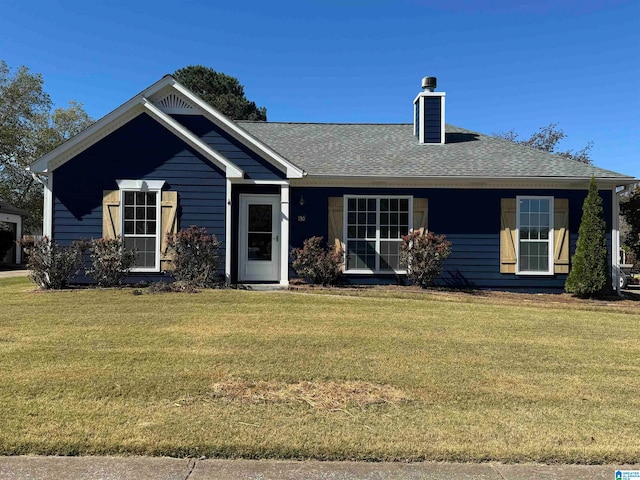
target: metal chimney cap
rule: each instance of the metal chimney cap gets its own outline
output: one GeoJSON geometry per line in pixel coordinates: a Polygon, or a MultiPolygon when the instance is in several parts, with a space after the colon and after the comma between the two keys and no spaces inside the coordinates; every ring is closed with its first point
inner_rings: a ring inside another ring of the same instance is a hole
{"type": "Polygon", "coordinates": [[[437,78],[435,77],[424,77],[422,80],[422,88],[427,91],[432,92],[434,91],[437,85],[437,78]]]}

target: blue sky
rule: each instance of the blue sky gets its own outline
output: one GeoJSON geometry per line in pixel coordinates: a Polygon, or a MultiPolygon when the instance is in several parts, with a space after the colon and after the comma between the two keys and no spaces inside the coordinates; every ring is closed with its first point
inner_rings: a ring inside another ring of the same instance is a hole
{"type": "Polygon", "coordinates": [[[30,1],[0,0],[0,56],[13,68],[23,65],[44,76],[45,88],[59,107],[73,99],[83,103],[90,116],[100,118],[163,76],[190,64],[200,64],[237,77],[244,86],[248,98],[265,107],[270,121],[405,123],[412,122],[412,103],[423,76],[438,76],[438,90],[447,92],[447,123],[489,134],[513,129],[523,137],[554,121],[568,134],[561,147],[579,149],[593,140],[592,157],[596,165],[640,178],[640,0],[514,0],[510,1],[432,0],[325,0],[217,2],[201,0],[181,1],[30,1]]]}

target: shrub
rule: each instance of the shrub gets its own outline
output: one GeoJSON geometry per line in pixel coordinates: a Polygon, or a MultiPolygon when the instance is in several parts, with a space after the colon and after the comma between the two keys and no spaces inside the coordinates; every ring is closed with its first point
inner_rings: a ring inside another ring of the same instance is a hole
{"type": "Polygon", "coordinates": [[[402,237],[403,241],[400,246],[400,261],[401,265],[407,268],[408,277],[417,285],[424,288],[432,285],[435,279],[441,273],[443,261],[448,258],[451,252],[451,242],[447,241],[445,235],[435,235],[434,233],[420,229],[402,237]]]}
{"type": "Polygon", "coordinates": [[[343,256],[343,250],[324,245],[323,241],[323,237],[314,236],[304,241],[302,248],[294,248],[291,253],[293,260],[293,268],[300,277],[313,284],[320,284],[324,286],[337,284],[339,282],[341,275],[343,256]]]}
{"type": "Polygon", "coordinates": [[[79,273],[84,263],[84,256],[89,244],[83,240],[72,242],[70,246],[64,247],[50,241],[49,237],[45,237],[38,241],[29,240],[19,242],[28,252],[29,256],[28,267],[30,271],[30,276],[37,286],[42,289],[61,289],[67,287],[73,277],[79,273]]]}
{"type": "Polygon", "coordinates": [[[173,235],[168,236],[168,247],[173,253],[173,259],[174,269],[172,273],[176,281],[186,283],[194,287],[204,288],[213,287],[220,283],[220,277],[218,273],[218,252],[221,246],[221,242],[217,240],[216,236],[207,234],[207,229],[191,226],[173,235]]]}
{"type": "Polygon", "coordinates": [[[565,290],[582,298],[594,297],[606,293],[609,289],[609,280],[607,260],[608,256],[606,242],[606,229],[602,199],[599,194],[597,184],[592,176],[588,194],[583,204],[583,211],[575,253],[572,258],[572,267],[565,283],[565,290]]]}
{"type": "Polygon", "coordinates": [[[135,251],[125,249],[123,238],[119,237],[112,239],[101,238],[92,241],[90,245],[90,255],[92,262],[92,268],[87,271],[87,274],[96,280],[97,284],[102,287],[110,287],[121,285],[135,263],[135,251]]]}

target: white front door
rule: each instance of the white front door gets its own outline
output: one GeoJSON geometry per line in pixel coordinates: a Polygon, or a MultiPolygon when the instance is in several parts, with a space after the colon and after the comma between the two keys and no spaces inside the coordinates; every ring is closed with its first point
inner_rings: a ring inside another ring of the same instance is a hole
{"type": "Polygon", "coordinates": [[[239,241],[239,253],[238,276],[239,281],[268,281],[279,282],[280,275],[280,195],[240,194],[239,241]]]}

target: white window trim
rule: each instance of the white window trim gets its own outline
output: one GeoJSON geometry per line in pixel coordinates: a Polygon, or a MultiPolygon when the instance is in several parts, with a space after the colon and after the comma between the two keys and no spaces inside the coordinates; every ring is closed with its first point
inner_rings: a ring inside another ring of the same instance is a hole
{"type": "Polygon", "coordinates": [[[345,268],[343,273],[348,275],[355,274],[407,274],[407,269],[389,270],[379,270],[380,246],[381,241],[380,236],[380,214],[379,205],[380,199],[386,198],[391,199],[408,199],[409,203],[408,207],[409,233],[413,230],[412,226],[413,212],[413,196],[409,195],[379,195],[374,194],[370,195],[343,195],[343,242],[345,246],[345,250],[343,254],[343,264],[345,268]],[[375,270],[367,269],[347,269],[348,239],[348,199],[358,199],[360,198],[376,198],[376,253],[377,251],[376,263],[379,268],[375,270]]]}
{"type": "Polygon", "coordinates": [[[155,264],[153,268],[145,267],[135,267],[131,268],[131,272],[138,273],[155,273],[160,271],[161,223],[162,219],[161,200],[161,190],[165,183],[165,180],[116,180],[120,191],[120,230],[122,238],[127,237],[124,233],[124,213],[125,209],[124,200],[124,192],[128,191],[139,192],[156,192],[156,229],[155,264]]]}
{"type": "Polygon", "coordinates": [[[516,253],[516,275],[527,276],[554,276],[554,196],[517,196],[516,199],[516,253]],[[548,249],[548,270],[544,271],[520,271],[520,200],[534,200],[549,200],[549,238],[547,239],[549,248],[548,249]]]}

